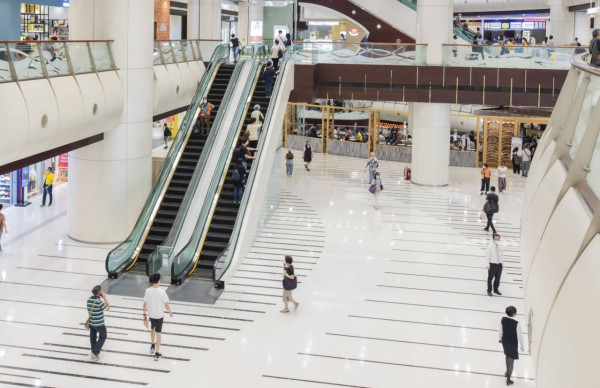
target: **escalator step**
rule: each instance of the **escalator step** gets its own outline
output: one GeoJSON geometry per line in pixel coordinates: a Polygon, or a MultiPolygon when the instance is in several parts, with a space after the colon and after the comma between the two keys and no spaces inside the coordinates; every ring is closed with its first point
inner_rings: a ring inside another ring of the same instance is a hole
{"type": "Polygon", "coordinates": [[[209,232],[207,235],[207,239],[211,239],[209,240],[214,241],[228,242],[231,238],[231,234],[229,233],[209,232]]]}

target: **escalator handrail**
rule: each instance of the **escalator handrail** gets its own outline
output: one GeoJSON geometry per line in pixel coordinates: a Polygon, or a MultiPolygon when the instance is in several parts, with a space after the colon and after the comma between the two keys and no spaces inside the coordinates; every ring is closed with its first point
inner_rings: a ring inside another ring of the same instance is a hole
{"type": "MultiPolygon", "coordinates": [[[[251,170],[249,174],[240,206],[237,215],[231,238],[223,252],[214,262],[212,275],[214,283],[218,282],[227,271],[231,263],[231,259],[222,270],[220,274],[217,274],[217,266],[221,259],[232,247],[236,247],[246,211],[247,204],[252,192],[257,169],[261,159],[261,154],[265,147],[267,137],[264,133],[259,137],[259,141],[257,147],[258,150],[253,161],[251,170]]],[[[288,50],[283,57],[280,67],[281,70],[275,83],[272,94],[271,101],[278,101],[281,89],[281,85],[284,73],[288,64],[288,60],[293,56],[292,50],[288,50]]],[[[269,103],[263,126],[263,130],[269,128],[275,115],[274,108],[275,104],[269,103]]],[[[229,253],[229,257],[232,258],[235,251],[229,253]]]]}
{"type": "Polygon", "coordinates": [[[228,171],[234,149],[246,117],[246,113],[250,102],[256,79],[260,75],[261,61],[265,54],[264,46],[260,46],[254,51],[253,63],[240,100],[245,102],[238,107],[231,125],[229,136],[220,156],[218,167],[213,177],[193,234],[190,239],[181,250],[175,256],[171,266],[171,276],[173,280],[178,279],[182,279],[184,275],[189,273],[195,269],[198,263],[202,247],[212,220],[211,212],[212,214],[218,200],[224,179],[228,171]],[[183,265],[177,265],[179,261],[183,261],[183,265]],[[188,253],[192,250],[192,254],[188,253]]]}
{"type": "Polygon", "coordinates": [[[197,114],[197,105],[209,86],[218,67],[228,56],[229,50],[228,45],[219,45],[215,50],[208,66],[199,84],[195,94],[166,157],[157,179],[142,209],[134,226],[127,239],[109,252],[106,259],[105,266],[107,273],[115,275],[137,258],[141,249],[140,243],[145,239],[168,187],[167,183],[171,180],[183,152],[186,143],[191,133],[192,124],[197,114]],[[111,257],[120,255],[119,259],[111,261],[111,257]],[[150,213],[144,218],[144,214],[151,209],[150,213]]]}
{"type": "MultiPolygon", "coordinates": [[[[171,229],[164,242],[163,246],[175,245],[183,227],[198,186],[205,172],[206,166],[212,154],[212,151],[215,146],[216,138],[218,137],[222,127],[227,129],[227,124],[223,121],[228,110],[226,104],[231,101],[237,84],[240,80],[240,75],[245,62],[251,59],[241,58],[234,70],[220,104],[218,112],[212,125],[207,139],[200,157],[195,168],[182,201],[176,217],[173,222],[171,229]]],[[[158,248],[151,253],[146,265],[146,274],[150,276],[150,269],[156,261],[161,260],[158,248]]]]}

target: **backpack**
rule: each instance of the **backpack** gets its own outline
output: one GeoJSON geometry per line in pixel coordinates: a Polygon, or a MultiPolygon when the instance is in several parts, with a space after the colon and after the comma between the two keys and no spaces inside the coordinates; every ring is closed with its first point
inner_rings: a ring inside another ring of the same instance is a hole
{"type": "Polygon", "coordinates": [[[172,134],[171,130],[167,127],[165,131],[165,136],[171,137],[172,135],[172,134]]]}
{"type": "Polygon", "coordinates": [[[232,180],[235,181],[241,181],[241,176],[239,170],[236,168],[235,168],[232,173],[232,180]]]}

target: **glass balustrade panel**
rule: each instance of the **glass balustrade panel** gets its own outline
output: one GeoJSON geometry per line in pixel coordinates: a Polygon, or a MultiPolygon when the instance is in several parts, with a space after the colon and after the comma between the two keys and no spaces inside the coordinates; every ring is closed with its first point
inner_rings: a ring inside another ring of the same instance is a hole
{"type": "Polygon", "coordinates": [[[12,73],[9,61],[9,57],[11,54],[6,43],[0,43],[0,82],[7,82],[14,81],[13,73],[12,73]]]}
{"type": "Polygon", "coordinates": [[[93,56],[95,66],[97,71],[104,71],[113,70],[113,66],[111,60],[110,45],[112,44],[109,42],[90,42],[90,46],[92,51],[92,58],[93,56]]]}
{"type": "Polygon", "coordinates": [[[88,48],[88,44],[85,42],[68,42],[66,43],[73,70],[75,74],[88,73],[93,71],[90,55],[90,52],[88,48]]]}
{"type": "Polygon", "coordinates": [[[46,56],[43,57],[44,50],[39,49],[43,47],[41,43],[25,42],[13,43],[9,43],[8,45],[17,78],[21,80],[40,78],[45,76],[42,66],[41,61],[47,62],[46,56]]]}

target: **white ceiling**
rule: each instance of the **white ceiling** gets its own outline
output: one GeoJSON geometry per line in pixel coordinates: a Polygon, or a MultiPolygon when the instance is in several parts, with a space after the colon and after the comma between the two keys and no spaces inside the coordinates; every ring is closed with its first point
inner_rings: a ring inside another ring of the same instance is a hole
{"type": "MultiPolygon", "coordinates": [[[[478,12],[526,10],[535,9],[545,9],[549,8],[549,3],[553,0],[454,0],[454,12],[478,12]]],[[[589,3],[589,1],[583,0],[562,0],[562,4],[566,7],[576,5],[589,3]]]]}

